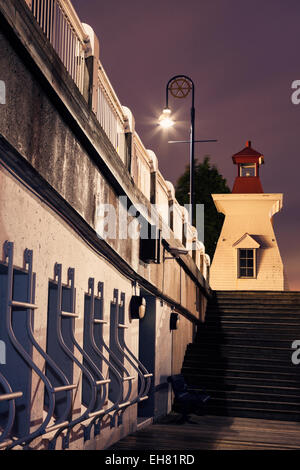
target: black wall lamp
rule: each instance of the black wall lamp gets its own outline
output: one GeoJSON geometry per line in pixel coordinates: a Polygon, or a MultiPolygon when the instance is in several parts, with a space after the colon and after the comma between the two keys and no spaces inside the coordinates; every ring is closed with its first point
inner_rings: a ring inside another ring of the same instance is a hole
{"type": "Polygon", "coordinates": [[[166,248],[164,247],[163,257],[163,261],[165,261],[167,259],[177,259],[181,256],[179,255],[187,255],[189,252],[190,251],[186,249],[176,248],[169,247],[167,250],[172,256],[165,256],[165,254],[166,248]]]}
{"type": "Polygon", "coordinates": [[[179,326],[179,323],[180,319],[179,314],[175,312],[171,312],[170,317],[170,330],[177,330],[179,326]]]}

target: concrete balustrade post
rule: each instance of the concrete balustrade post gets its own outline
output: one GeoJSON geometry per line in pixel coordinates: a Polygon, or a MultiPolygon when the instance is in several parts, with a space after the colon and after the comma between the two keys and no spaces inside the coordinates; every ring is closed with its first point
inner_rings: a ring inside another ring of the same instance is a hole
{"type": "Polygon", "coordinates": [[[85,32],[89,38],[87,51],[86,52],[86,68],[87,72],[84,78],[84,90],[87,94],[87,99],[89,106],[95,114],[97,114],[98,108],[98,74],[99,64],[100,48],[99,41],[97,37],[92,28],[89,25],[82,23],[85,32]]]}

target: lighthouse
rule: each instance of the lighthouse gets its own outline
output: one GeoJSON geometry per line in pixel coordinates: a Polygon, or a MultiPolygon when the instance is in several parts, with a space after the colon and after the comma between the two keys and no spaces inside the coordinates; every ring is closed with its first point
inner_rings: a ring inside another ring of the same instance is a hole
{"type": "Polygon", "coordinates": [[[211,287],[215,290],[269,290],[279,291],[288,290],[283,264],[273,228],[273,216],[282,209],[283,194],[264,193],[260,178],[260,170],[264,162],[264,156],[253,148],[249,140],[245,148],[232,156],[233,162],[237,167],[237,174],[231,194],[212,194],[213,199],[217,210],[225,215],[225,219],[217,245],[211,268],[210,281],[211,287]]]}

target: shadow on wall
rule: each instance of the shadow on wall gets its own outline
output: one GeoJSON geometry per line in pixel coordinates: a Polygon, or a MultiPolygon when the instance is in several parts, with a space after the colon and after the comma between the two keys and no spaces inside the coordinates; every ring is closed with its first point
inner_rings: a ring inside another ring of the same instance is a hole
{"type": "Polygon", "coordinates": [[[167,415],[170,409],[170,388],[169,384],[167,380],[168,375],[164,375],[160,376],[159,384],[155,386],[155,419],[157,420],[161,418],[163,416],[167,415]]]}
{"type": "Polygon", "coordinates": [[[267,237],[266,237],[262,235],[251,235],[252,238],[259,243],[260,247],[257,251],[256,260],[256,269],[258,274],[260,271],[261,266],[264,260],[265,254],[267,249],[273,248],[272,244],[268,241],[267,237]]]}
{"type": "MultiPolygon", "coordinates": [[[[235,390],[236,386],[230,379],[227,372],[229,367],[227,356],[228,342],[227,336],[221,321],[220,312],[217,301],[214,297],[208,303],[205,322],[198,327],[197,333],[194,342],[188,346],[183,365],[182,372],[188,385],[190,388],[205,392],[211,397],[204,410],[204,415],[214,415],[226,417],[230,416],[227,399],[231,392],[235,390]]],[[[214,448],[214,444],[219,435],[215,429],[212,437],[211,446],[207,444],[208,448],[214,448]]],[[[227,430],[233,420],[226,419],[225,425],[227,430]]],[[[220,419],[220,434],[222,434],[222,419],[220,419]]]]}

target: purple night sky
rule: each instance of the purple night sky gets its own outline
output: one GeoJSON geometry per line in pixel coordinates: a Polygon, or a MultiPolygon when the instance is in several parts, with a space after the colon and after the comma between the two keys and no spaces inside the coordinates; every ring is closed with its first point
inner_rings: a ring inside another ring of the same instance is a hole
{"type": "Polygon", "coordinates": [[[169,132],[158,129],[157,120],[164,106],[166,82],[175,74],[189,75],[195,83],[196,139],[217,138],[218,143],[196,144],[195,156],[201,159],[208,153],[231,187],[237,172],[230,157],[244,147],[247,140],[251,140],[254,148],[265,155],[265,164],[260,171],[264,192],[284,193],[283,210],[274,217],[275,231],[286,268],[291,289],[300,291],[300,252],[298,246],[298,239],[300,227],[299,207],[300,167],[299,159],[300,133],[300,105],[291,103],[292,81],[300,79],[299,34],[300,0],[184,0],[155,0],[150,2],[143,0],[112,0],[108,1],[82,0],[71,0],[81,20],[92,26],[100,41],[100,59],[122,104],[129,107],[135,116],[137,130],[145,146],[155,152],[159,160],[159,167],[165,178],[175,183],[189,161],[189,144],[168,144],[167,140],[185,140],[189,138],[190,106],[190,97],[180,100],[170,97],[169,105],[175,114],[176,126],[169,132]]]}

